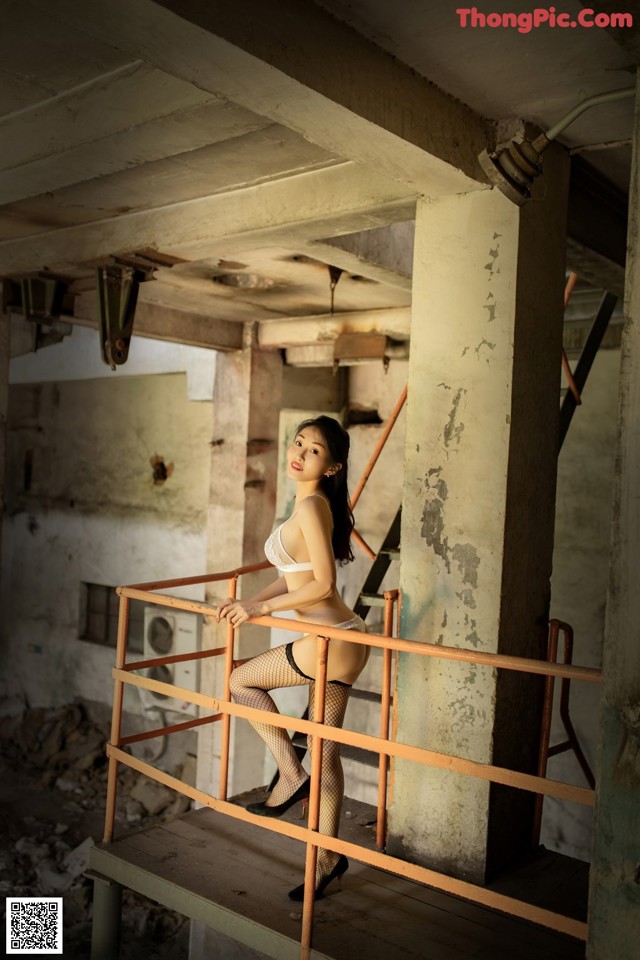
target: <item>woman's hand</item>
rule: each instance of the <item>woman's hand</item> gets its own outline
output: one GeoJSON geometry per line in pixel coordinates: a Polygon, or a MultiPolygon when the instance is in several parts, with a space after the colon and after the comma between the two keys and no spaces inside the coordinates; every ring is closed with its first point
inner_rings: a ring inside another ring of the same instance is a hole
{"type": "Polygon", "coordinates": [[[252,618],[264,615],[264,604],[261,602],[246,600],[248,601],[235,600],[232,598],[227,598],[219,607],[216,614],[218,623],[221,619],[225,619],[236,627],[252,618]]]}

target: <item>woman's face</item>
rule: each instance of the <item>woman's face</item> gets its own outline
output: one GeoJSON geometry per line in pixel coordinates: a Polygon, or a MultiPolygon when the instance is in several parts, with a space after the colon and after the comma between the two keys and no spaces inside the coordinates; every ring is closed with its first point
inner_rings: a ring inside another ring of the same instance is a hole
{"type": "Polygon", "coordinates": [[[320,481],[323,476],[335,473],[337,468],[332,462],[325,439],[319,429],[312,427],[305,427],[295,437],[287,452],[288,472],[289,477],[301,482],[320,481]]]}

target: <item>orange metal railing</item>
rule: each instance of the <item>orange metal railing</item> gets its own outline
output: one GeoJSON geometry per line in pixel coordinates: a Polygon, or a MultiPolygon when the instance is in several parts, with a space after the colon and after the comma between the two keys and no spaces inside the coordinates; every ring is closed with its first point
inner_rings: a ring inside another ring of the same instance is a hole
{"type": "MultiPolygon", "coordinates": [[[[547,675],[545,682],[538,767],[538,776],[546,777],[548,758],[572,749],[591,788],[595,788],[595,778],[578,740],[569,713],[570,677],[562,677],[560,704],[560,715],[567,737],[566,741],[550,746],[551,724],[555,678],[547,675]]],[[[573,650],[573,630],[570,625],[557,619],[552,619],[549,624],[548,659],[551,663],[557,661],[560,632],[563,636],[563,663],[571,665],[573,650]]],[[[544,795],[538,793],[535,798],[534,817],[532,832],[532,846],[536,848],[540,839],[544,795]]]]}
{"type": "MultiPolygon", "coordinates": [[[[576,405],[582,404],[580,393],[574,378],[573,373],[570,367],[566,352],[563,345],[561,357],[562,367],[567,382],[568,388],[573,395],[576,405]]],[[[577,272],[571,272],[567,280],[564,293],[564,306],[565,312],[569,302],[578,278],[577,272]]]]}
{"type": "MultiPolygon", "coordinates": [[[[408,389],[405,385],[388,419],[350,500],[351,510],[355,509],[357,503],[386,443],[407,399],[408,389]]],[[[371,560],[376,558],[375,552],[362,537],[355,528],[352,532],[352,538],[371,560]]]]}
{"type": "MultiPolygon", "coordinates": [[[[304,842],[307,846],[300,960],[310,958],[314,903],[313,898],[316,857],[319,846],[443,891],[585,940],[588,931],[585,923],[362,846],[318,833],[322,742],[327,740],[360,747],[380,754],[377,841],[380,848],[384,843],[388,757],[395,757],[582,804],[594,805],[594,790],[445,754],[397,741],[389,729],[390,690],[393,652],[478,664],[545,676],[593,682],[601,681],[601,672],[591,668],[418,642],[380,634],[363,634],[325,625],[268,616],[256,618],[251,623],[298,632],[312,632],[319,636],[316,676],[316,721],[311,721],[274,714],[233,703],[229,695],[229,680],[233,666],[235,629],[227,623],[225,646],[197,653],[126,663],[126,644],[130,598],[210,616],[213,611],[212,605],[155,592],[160,589],[228,580],[228,596],[234,596],[239,576],[271,566],[265,562],[222,573],[199,577],[119,587],[120,606],[115,667],[112,672],[115,682],[111,740],[107,747],[109,770],[104,842],[113,840],[118,762],[124,764],[221,813],[304,842]],[[314,737],[308,827],[255,816],[227,800],[230,720],[232,716],[293,730],[314,737]],[[383,652],[383,706],[379,738],[323,724],[328,647],[333,638],[379,647],[383,652]],[[217,721],[222,723],[221,767],[218,798],[191,786],[122,750],[126,744],[217,721]],[[126,683],[185,700],[213,711],[213,715],[121,738],[123,690],[126,683]],[[224,693],[222,698],[182,688],[133,673],[141,667],[225,655],[224,693]]],[[[391,633],[396,592],[391,591],[385,610],[385,633],[391,633]]]]}

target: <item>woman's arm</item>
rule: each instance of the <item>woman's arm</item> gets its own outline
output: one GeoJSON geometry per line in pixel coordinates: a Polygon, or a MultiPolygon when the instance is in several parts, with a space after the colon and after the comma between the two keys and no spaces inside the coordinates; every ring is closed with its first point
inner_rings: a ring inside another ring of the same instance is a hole
{"type": "Polygon", "coordinates": [[[227,617],[237,626],[246,620],[254,617],[267,615],[279,611],[295,609],[303,609],[331,596],[335,588],[336,572],[331,539],[331,516],[326,506],[315,497],[306,499],[300,506],[297,512],[299,527],[308,550],[313,569],[313,579],[295,590],[267,597],[254,598],[250,601],[229,601],[218,610],[218,618],[227,617]]]}
{"type": "MultiPolygon", "coordinates": [[[[261,610],[265,601],[269,601],[276,597],[287,594],[288,589],[285,576],[283,574],[253,597],[240,601],[228,598],[219,605],[216,615],[218,623],[234,603],[240,603],[247,607],[251,607],[252,609],[261,610]]],[[[248,615],[253,616],[265,615],[263,613],[255,612],[248,615]]]]}
{"type": "Polygon", "coordinates": [[[248,602],[261,603],[272,599],[279,596],[283,596],[287,594],[288,588],[285,576],[283,574],[253,597],[249,598],[248,602]]]}

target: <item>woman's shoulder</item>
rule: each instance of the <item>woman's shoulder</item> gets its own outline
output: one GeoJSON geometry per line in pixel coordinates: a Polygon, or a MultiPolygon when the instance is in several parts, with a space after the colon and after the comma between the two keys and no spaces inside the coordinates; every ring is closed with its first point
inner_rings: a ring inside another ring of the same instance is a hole
{"type": "Polygon", "coordinates": [[[323,519],[332,519],[332,513],[331,506],[327,498],[323,494],[311,494],[304,498],[298,506],[295,513],[302,518],[306,516],[315,517],[320,517],[323,519]]]}

